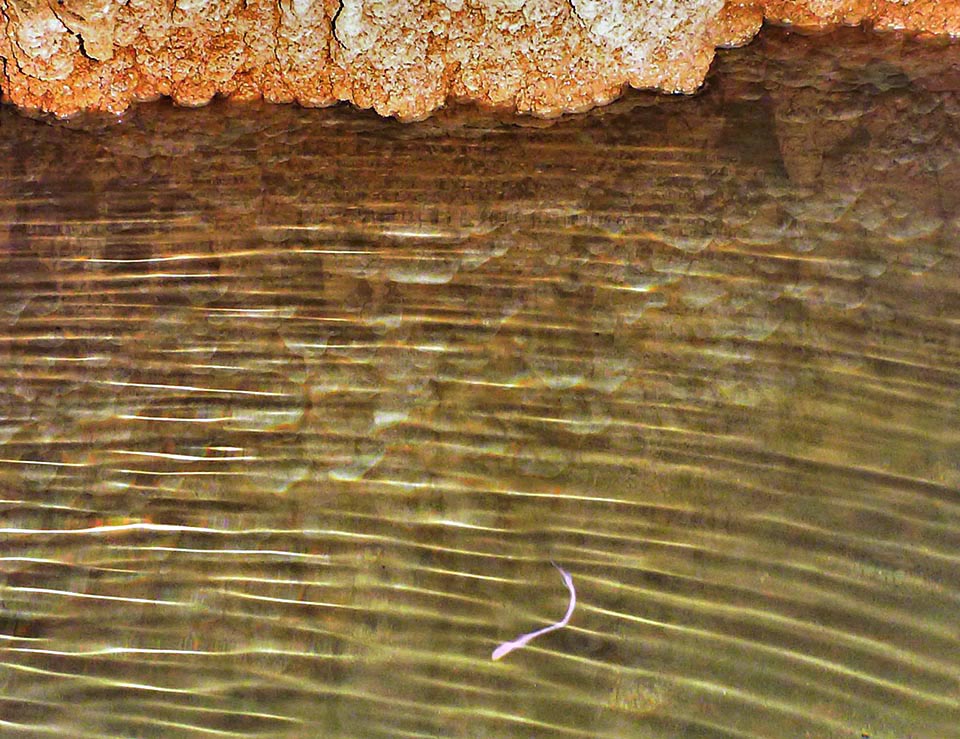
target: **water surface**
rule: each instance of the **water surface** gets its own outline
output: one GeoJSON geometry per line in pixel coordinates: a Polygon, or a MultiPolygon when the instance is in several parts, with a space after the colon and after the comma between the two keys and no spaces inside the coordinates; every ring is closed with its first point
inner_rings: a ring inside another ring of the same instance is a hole
{"type": "Polygon", "coordinates": [[[144,104],[119,121],[37,122],[0,109],[0,735],[7,737],[499,737],[939,739],[960,735],[960,148],[960,46],[849,31],[807,38],[768,29],[750,48],[722,53],[702,94],[687,99],[636,93],[591,114],[544,123],[455,108],[416,126],[350,110],[216,104],[198,111],[144,104]],[[579,597],[571,623],[494,663],[495,645],[560,619],[569,596],[550,560],[570,571],[579,597]]]}

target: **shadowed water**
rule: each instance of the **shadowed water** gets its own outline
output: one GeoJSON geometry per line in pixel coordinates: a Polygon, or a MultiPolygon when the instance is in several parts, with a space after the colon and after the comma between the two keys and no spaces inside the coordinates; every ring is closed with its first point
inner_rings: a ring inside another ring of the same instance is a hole
{"type": "Polygon", "coordinates": [[[940,739],[960,734],[960,46],[851,31],[807,38],[769,29],[750,48],[722,53],[703,93],[689,99],[634,93],[606,109],[547,123],[454,109],[419,125],[402,125],[351,110],[217,104],[197,111],[145,104],[122,119],[51,125],[0,111],[0,737],[31,737],[492,737],[940,739]],[[493,662],[493,648],[563,617],[570,596],[551,561],[570,573],[578,598],[570,623],[493,662]]]}

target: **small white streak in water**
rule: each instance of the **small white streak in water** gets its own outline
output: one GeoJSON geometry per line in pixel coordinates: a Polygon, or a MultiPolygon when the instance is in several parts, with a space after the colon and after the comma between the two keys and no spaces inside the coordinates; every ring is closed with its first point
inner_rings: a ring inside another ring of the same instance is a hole
{"type": "Polygon", "coordinates": [[[9,590],[15,592],[36,593],[43,594],[58,595],[67,597],[141,604],[175,606],[183,606],[188,604],[184,602],[139,598],[115,596],[42,588],[32,587],[10,586],[9,590]]]}
{"type": "Polygon", "coordinates": [[[246,475],[248,473],[241,471],[206,470],[196,471],[181,470],[167,471],[160,471],[130,468],[124,468],[120,467],[115,471],[131,474],[143,474],[147,472],[150,474],[158,477],[163,476],[168,476],[185,477],[189,476],[198,477],[211,476],[215,477],[240,476],[246,475]]]}
{"type": "Polygon", "coordinates": [[[494,660],[498,660],[515,649],[521,648],[537,637],[564,627],[568,624],[576,605],[576,594],[571,575],[557,564],[552,562],[559,572],[570,593],[570,599],[567,611],[562,619],[551,625],[535,631],[522,635],[516,639],[503,643],[493,650],[491,657],[494,660]]]}
{"type": "Polygon", "coordinates": [[[36,529],[0,528],[0,534],[27,534],[31,535],[44,534],[100,534],[139,530],[145,531],[166,532],[201,533],[219,533],[230,534],[235,532],[211,528],[163,524],[157,524],[146,522],[136,522],[136,523],[109,525],[72,529],[36,529]]]}
{"type": "Polygon", "coordinates": [[[340,603],[321,601],[305,600],[275,597],[256,595],[243,592],[227,590],[225,594],[236,598],[255,601],[288,605],[296,605],[314,607],[319,607],[360,612],[366,610],[363,606],[340,603]]]}
{"type": "Polygon", "coordinates": [[[209,388],[194,386],[150,383],[143,383],[116,381],[100,381],[95,384],[100,384],[119,387],[129,387],[146,388],[166,390],[178,390],[192,392],[215,393],[220,393],[236,395],[246,395],[262,397],[291,397],[286,393],[263,391],[242,390],[229,388],[209,388]]]}
{"type": "MultiPolygon", "coordinates": [[[[316,560],[322,562],[331,562],[331,557],[327,554],[314,554],[282,550],[252,549],[228,549],[220,548],[216,549],[176,547],[151,547],[137,546],[137,551],[155,551],[224,556],[265,556],[296,559],[316,560]]],[[[232,533],[223,531],[219,533],[232,533]]],[[[1,557],[0,561],[5,561],[1,557]]]]}
{"type": "Polygon", "coordinates": [[[107,647],[97,649],[70,651],[24,647],[9,647],[5,651],[58,656],[91,656],[137,654],[183,655],[199,655],[204,656],[262,654],[284,654],[294,656],[302,656],[303,652],[296,650],[284,650],[268,648],[221,650],[203,650],[159,648],[107,647]]]}
{"type": "Polygon", "coordinates": [[[449,519],[435,519],[427,522],[427,523],[436,525],[467,529],[472,530],[494,532],[506,532],[510,529],[484,526],[457,521],[449,519]]]}
{"type": "Polygon", "coordinates": [[[14,459],[0,458],[0,463],[49,466],[56,467],[77,468],[87,466],[82,463],[76,463],[56,462],[40,460],[26,459],[14,459]]]}
{"type": "Polygon", "coordinates": [[[111,452],[115,454],[175,460],[182,461],[197,461],[201,462],[218,461],[228,462],[231,461],[255,461],[259,458],[255,456],[202,456],[132,450],[112,449],[111,452]]]}
{"type": "Polygon", "coordinates": [[[123,414],[116,417],[122,420],[138,420],[154,422],[202,423],[219,423],[232,421],[234,417],[230,416],[205,418],[172,417],[148,416],[128,414],[123,414]]]}

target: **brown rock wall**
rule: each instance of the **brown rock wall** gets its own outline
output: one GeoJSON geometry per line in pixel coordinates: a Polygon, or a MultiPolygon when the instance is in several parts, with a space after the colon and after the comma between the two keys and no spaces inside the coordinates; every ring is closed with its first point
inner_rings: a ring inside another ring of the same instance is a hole
{"type": "Polygon", "coordinates": [[[543,117],[587,109],[614,100],[625,86],[689,93],[701,85],[718,46],[740,45],[751,40],[763,21],[811,26],[870,23],[880,28],[960,35],[960,0],[768,0],[752,2],[713,0],[249,0],[0,0],[0,89],[6,102],[65,116],[84,110],[121,112],[132,102],[167,96],[182,105],[202,105],[216,95],[318,106],[344,101],[403,119],[422,119],[449,100],[465,100],[543,117]]]}

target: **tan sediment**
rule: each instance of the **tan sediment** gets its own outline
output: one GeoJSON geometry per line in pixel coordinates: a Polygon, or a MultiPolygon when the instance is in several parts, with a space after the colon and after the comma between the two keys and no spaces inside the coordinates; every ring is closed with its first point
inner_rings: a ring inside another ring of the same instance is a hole
{"type": "Polygon", "coordinates": [[[322,106],[344,101],[407,121],[424,118],[449,101],[459,100],[545,117],[585,110],[615,99],[626,86],[692,93],[701,85],[718,47],[746,44],[765,21],[811,27],[864,23],[882,29],[949,35],[960,34],[960,2],[953,0],[770,0],[747,2],[715,0],[125,0],[0,0],[0,90],[5,101],[65,117],[81,111],[123,112],[131,103],[169,95],[179,105],[201,105],[218,96],[322,106]]]}

